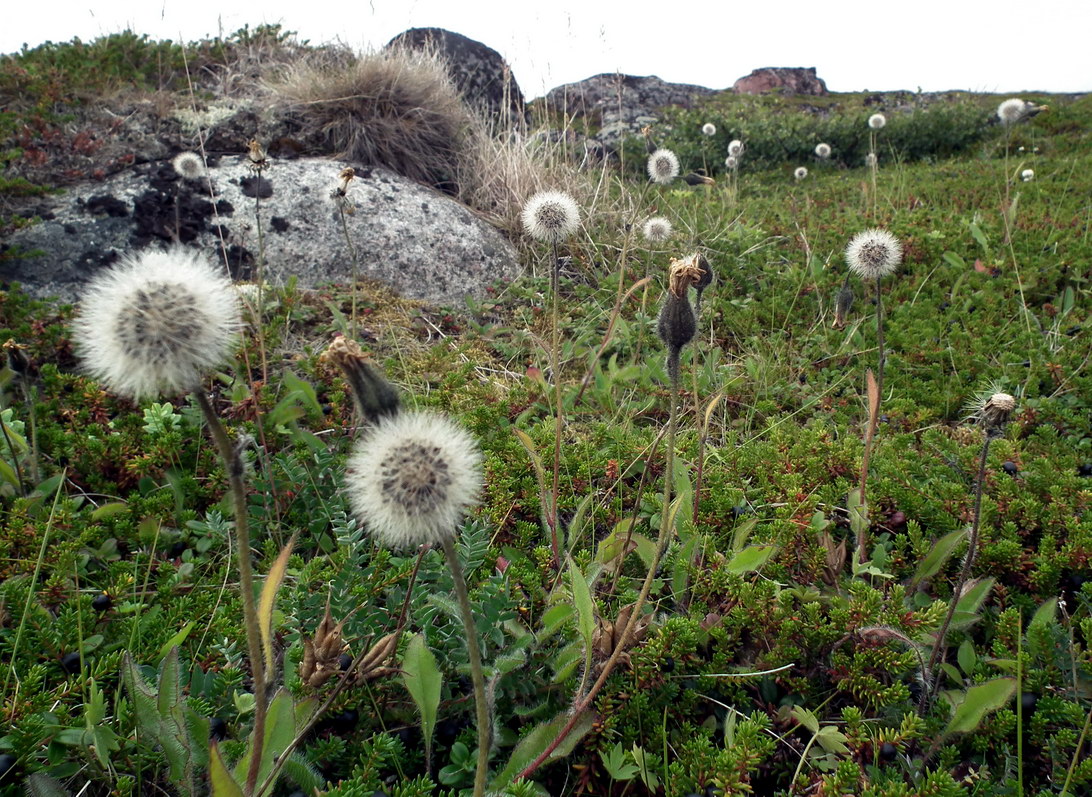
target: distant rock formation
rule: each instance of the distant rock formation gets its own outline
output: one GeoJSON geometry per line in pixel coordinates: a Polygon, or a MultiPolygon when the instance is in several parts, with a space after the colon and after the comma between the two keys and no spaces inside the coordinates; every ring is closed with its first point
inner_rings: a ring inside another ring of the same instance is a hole
{"type": "Polygon", "coordinates": [[[457,33],[438,28],[413,28],[396,35],[386,46],[435,51],[444,59],[454,83],[468,105],[499,121],[508,115],[506,122],[518,128],[526,126],[529,122],[524,96],[503,57],[496,51],[482,43],[457,33]]]}
{"type": "Polygon", "coordinates": [[[759,94],[780,90],[786,94],[825,96],[828,92],[825,82],[817,76],[815,67],[805,68],[801,67],[787,68],[766,67],[757,69],[736,81],[732,90],[738,94],[759,94]]]}
{"type": "Polygon", "coordinates": [[[600,128],[596,138],[599,143],[610,148],[627,135],[639,132],[641,128],[657,121],[656,111],[666,106],[692,107],[696,100],[718,93],[716,90],[696,85],[669,83],[655,76],[640,77],[613,73],[605,73],[553,89],[546,96],[544,102],[550,112],[563,114],[570,118],[585,118],[591,124],[600,128]]]}
{"type": "MultiPolygon", "coordinates": [[[[347,246],[340,215],[329,196],[345,163],[311,158],[275,161],[260,176],[247,169],[244,157],[226,157],[209,166],[210,198],[206,180],[181,180],[167,160],[141,164],[109,179],[74,186],[64,195],[47,198],[37,210],[43,221],[10,234],[0,250],[13,256],[0,259],[0,281],[19,281],[31,295],[76,300],[84,283],[123,254],[147,247],[164,247],[176,241],[203,250],[213,259],[226,260],[232,277],[243,280],[255,279],[260,246],[255,218],[256,196],[264,234],[265,279],[278,283],[295,276],[303,289],[351,279],[353,254],[347,246]]],[[[459,203],[441,193],[381,168],[359,170],[349,189],[348,200],[354,212],[345,219],[359,265],[358,276],[385,283],[403,296],[443,304],[458,304],[470,295],[481,296],[495,280],[511,280],[520,274],[516,250],[501,233],[459,203]]]]}

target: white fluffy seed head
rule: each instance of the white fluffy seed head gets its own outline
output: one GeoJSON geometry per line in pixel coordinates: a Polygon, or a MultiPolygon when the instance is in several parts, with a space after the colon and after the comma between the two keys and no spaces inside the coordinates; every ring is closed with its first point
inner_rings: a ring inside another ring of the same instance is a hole
{"type": "Polygon", "coordinates": [[[1035,175],[1034,171],[1030,169],[1026,169],[1021,172],[1021,177],[1022,181],[1026,182],[1030,181],[1034,179],[1035,175]]]}
{"type": "Polygon", "coordinates": [[[868,120],[868,124],[870,128],[875,130],[882,129],[886,124],[886,117],[881,113],[877,113],[870,116],[868,120]]]}
{"type": "Polygon", "coordinates": [[[428,412],[402,412],[383,419],[357,442],[348,460],[344,486],[352,510],[381,545],[398,549],[411,548],[427,543],[440,543],[453,536],[469,508],[475,503],[482,484],[481,453],[473,437],[461,426],[444,415],[428,412]]]}
{"type": "Polygon", "coordinates": [[[528,234],[537,240],[549,243],[558,243],[574,234],[579,226],[580,218],[578,205],[570,195],[564,192],[551,190],[537,193],[524,205],[521,217],[524,228],[528,234]]]}
{"type": "Polygon", "coordinates": [[[729,170],[733,170],[737,168],[739,162],[736,156],[729,155],[725,160],[725,165],[729,170]]]}
{"type": "Polygon", "coordinates": [[[711,137],[715,135],[717,130],[716,126],[712,123],[706,122],[702,127],[702,134],[708,137],[711,137]]]}
{"type": "Polygon", "coordinates": [[[795,179],[798,181],[805,179],[808,175],[808,170],[805,166],[800,166],[795,169],[794,174],[795,179]]]}
{"type": "Polygon", "coordinates": [[[196,180],[205,176],[206,172],[205,166],[203,161],[197,153],[186,151],[178,154],[172,161],[172,166],[176,173],[184,179],[192,180],[196,180]]]}
{"type": "Polygon", "coordinates": [[[814,152],[819,159],[826,159],[830,157],[832,150],[829,144],[824,143],[820,143],[816,145],[814,152]]]}
{"type": "Polygon", "coordinates": [[[744,150],[743,142],[737,139],[730,141],[728,148],[728,155],[736,157],[740,157],[744,150]]]}
{"type": "Polygon", "coordinates": [[[648,158],[647,171],[650,178],[653,182],[664,185],[670,184],[678,175],[680,168],[678,159],[674,152],[665,148],[661,148],[652,153],[648,158]]]}
{"type": "Polygon", "coordinates": [[[997,115],[1002,124],[1007,126],[1014,124],[1024,117],[1028,109],[1028,103],[1021,99],[1015,98],[1011,98],[1004,101],[998,106],[997,115]]]}
{"type": "Polygon", "coordinates": [[[647,242],[657,243],[665,241],[671,236],[673,229],[671,222],[667,219],[663,217],[653,217],[646,220],[642,228],[642,233],[647,242]]]}
{"type": "Polygon", "coordinates": [[[845,255],[848,266],[852,272],[864,279],[875,279],[889,275],[897,269],[902,259],[902,245],[895,236],[883,229],[869,229],[855,235],[848,244],[845,255]]]}
{"type": "Polygon", "coordinates": [[[865,158],[865,165],[869,167],[874,167],[877,163],[877,157],[875,153],[868,153],[865,158]]]}
{"type": "Polygon", "coordinates": [[[237,296],[230,281],[199,253],[179,247],[163,251],[151,250],[124,258],[121,264],[97,275],[88,285],[73,330],[76,348],[86,371],[112,392],[134,399],[163,394],[174,395],[197,387],[204,375],[228,357],[241,323],[237,296]]]}

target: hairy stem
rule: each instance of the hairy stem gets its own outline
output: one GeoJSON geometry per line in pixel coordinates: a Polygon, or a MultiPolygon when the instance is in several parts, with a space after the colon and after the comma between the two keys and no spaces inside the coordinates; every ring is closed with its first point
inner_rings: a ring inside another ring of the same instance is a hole
{"type": "Polygon", "coordinates": [[[679,351],[673,348],[669,352],[669,371],[673,373],[665,458],[663,508],[655,553],[628,621],[611,655],[605,663],[599,676],[588,692],[574,704],[570,718],[554,740],[529,764],[513,780],[526,778],[540,767],[569,734],[579,721],[584,712],[588,709],[612,672],[625,649],[651,589],[661,559],[672,532],[670,518],[670,502],[672,488],[676,430],[676,401],[679,389],[678,370],[679,351]],[[670,367],[673,358],[675,368],[670,367]]]}
{"type": "MultiPolygon", "coordinates": [[[[874,411],[870,399],[866,399],[870,416],[866,434],[859,485],[860,506],[862,512],[867,512],[866,489],[871,453],[880,415],[883,393],[886,356],[885,350],[884,319],[880,278],[876,278],[877,313],[877,335],[878,363],[876,381],[878,399],[874,411]]],[[[868,528],[863,523],[858,535],[856,556],[858,563],[862,565],[867,561],[866,553],[868,528]]]]}
{"type": "Polygon", "coordinates": [[[555,431],[551,501],[549,518],[554,569],[560,571],[559,519],[558,505],[559,501],[561,446],[563,419],[563,408],[560,375],[559,284],[559,265],[556,241],[553,245],[553,262],[551,272],[551,282],[552,304],[551,317],[552,321],[551,362],[552,377],[555,388],[555,431]]]}
{"type": "Polygon", "coordinates": [[[937,634],[936,642],[928,663],[928,670],[931,675],[932,685],[922,690],[921,709],[925,710],[935,694],[939,683],[939,678],[936,671],[939,661],[943,655],[946,638],[948,632],[964,587],[970,576],[977,551],[981,517],[981,509],[988,451],[993,438],[991,431],[987,430],[984,438],[976,480],[974,505],[972,526],[969,539],[969,549],[964,561],[960,574],[953,588],[953,595],[945,618],[937,634]]]}
{"type": "Polygon", "coordinates": [[[202,387],[197,385],[193,393],[205,417],[211,435],[220,455],[227,473],[234,502],[234,525],[237,549],[237,557],[248,649],[254,687],[255,715],[250,763],[243,794],[253,795],[261,762],[267,708],[266,679],[257,612],[254,597],[254,581],[250,559],[251,554],[244,477],[244,468],[240,452],[231,442],[224,427],[202,387]]]}
{"type": "Polygon", "coordinates": [[[474,689],[478,730],[478,755],[474,786],[473,797],[484,797],[491,740],[491,723],[485,685],[481,656],[473,614],[471,609],[465,576],[459,560],[451,536],[446,536],[442,543],[445,556],[452,573],[457,602],[466,633],[471,676],[474,689]]]}

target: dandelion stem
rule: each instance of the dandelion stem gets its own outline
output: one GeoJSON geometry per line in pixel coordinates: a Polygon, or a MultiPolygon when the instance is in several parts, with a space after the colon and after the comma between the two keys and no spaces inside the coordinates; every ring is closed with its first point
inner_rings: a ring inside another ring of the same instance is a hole
{"type": "Polygon", "coordinates": [[[932,677],[932,685],[922,690],[921,708],[923,712],[935,695],[939,681],[936,668],[943,654],[946,637],[948,632],[964,587],[970,576],[977,551],[981,517],[981,509],[986,466],[989,448],[995,432],[988,428],[985,433],[976,480],[972,527],[969,538],[969,550],[964,560],[960,574],[953,588],[953,593],[946,616],[938,632],[935,644],[928,663],[928,670],[932,677]]]}
{"type": "Polygon", "coordinates": [[[678,369],[679,351],[677,347],[669,347],[668,369],[672,375],[667,440],[665,451],[664,490],[661,520],[655,551],[640,592],[624,628],[611,655],[604,664],[601,673],[589,691],[575,703],[569,719],[549,745],[513,779],[518,780],[527,777],[538,769],[567,737],[600,691],[625,651],[634,628],[639,620],[664,551],[673,531],[670,509],[676,436],[676,403],[679,387],[678,369]]]}
{"type": "Polygon", "coordinates": [[[233,446],[221,421],[202,387],[198,385],[192,392],[205,417],[211,435],[220,455],[227,473],[234,501],[234,523],[244,620],[255,698],[255,716],[249,765],[244,794],[253,796],[261,762],[267,706],[264,662],[260,641],[258,617],[254,599],[254,582],[250,559],[251,554],[244,477],[244,468],[240,452],[233,446]]]}
{"type": "Polygon", "coordinates": [[[563,418],[563,408],[560,375],[559,272],[560,265],[557,250],[557,243],[553,242],[553,262],[551,272],[552,309],[551,314],[552,331],[551,350],[551,368],[555,391],[555,431],[551,502],[549,518],[554,569],[560,571],[559,520],[559,500],[561,445],[563,418]]]}
{"type": "Polygon", "coordinates": [[[484,676],[476,626],[470,604],[465,576],[450,535],[445,535],[442,542],[445,557],[452,574],[457,603],[466,633],[469,662],[474,690],[478,730],[478,754],[473,793],[475,797],[484,797],[491,740],[491,728],[484,676]]]}
{"type": "Polygon", "coordinates": [[[342,228],[350,254],[351,264],[351,296],[350,337],[356,339],[356,332],[358,280],[358,258],[356,250],[352,243],[348,228],[345,210],[340,203],[338,207],[342,228]]]}
{"type": "MultiPolygon", "coordinates": [[[[885,364],[886,360],[884,330],[884,318],[880,277],[876,277],[877,314],[876,312],[877,331],[878,363],[876,381],[877,400],[873,410],[871,399],[867,399],[869,418],[862,461],[859,490],[861,512],[867,512],[866,490],[871,453],[878,425],[883,394],[885,364]]],[[[862,523],[857,542],[857,562],[862,565],[867,561],[866,555],[867,537],[867,526],[862,523]]]]}

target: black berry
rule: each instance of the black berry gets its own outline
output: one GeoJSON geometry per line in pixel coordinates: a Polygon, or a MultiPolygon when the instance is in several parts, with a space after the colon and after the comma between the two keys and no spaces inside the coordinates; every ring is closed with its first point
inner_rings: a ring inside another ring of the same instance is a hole
{"type": "Polygon", "coordinates": [[[66,673],[73,674],[80,672],[80,654],[77,652],[72,652],[65,655],[61,658],[61,667],[66,673]]]}
{"type": "Polygon", "coordinates": [[[14,768],[18,760],[12,754],[4,754],[0,756],[0,778],[1,778],[14,768]]]}
{"type": "Polygon", "coordinates": [[[338,662],[340,671],[347,671],[353,662],[353,658],[349,653],[344,653],[339,656],[338,662]]]}
{"type": "Polygon", "coordinates": [[[104,613],[110,610],[113,605],[113,600],[109,594],[101,593],[94,598],[91,604],[93,609],[97,612],[104,613]]]}
{"type": "Polygon", "coordinates": [[[893,743],[888,742],[881,744],[879,755],[882,762],[890,762],[894,760],[897,754],[897,748],[893,743]]]}
{"type": "Polygon", "coordinates": [[[1002,468],[1005,473],[1011,476],[1016,476],[1018,472],[1018,467],[1014,462],[1010,461],[1003,462],[1002,468]]]}
{"type": "Polygon", "coordinates": [[[1034,712],[1038,701],[1038,695],[1032,692],[1023,692],[1021,695],[1021,703],[1022,711],[1025,717],[1034,712]]]}
{"type": "Polygon", "coordinates": [[[1082,477],[1092,477],[1092,463],[1085,463],[1077,467],[1078,476],[1082,477]]]}
{"type": "Polygon", "coordinates": [[[227,734],[227,725],[225,721],[219,717],[215,717],[210,720],[209,729],[209,735],[211,739],[221,740],[225,738],[227,734]]]}

